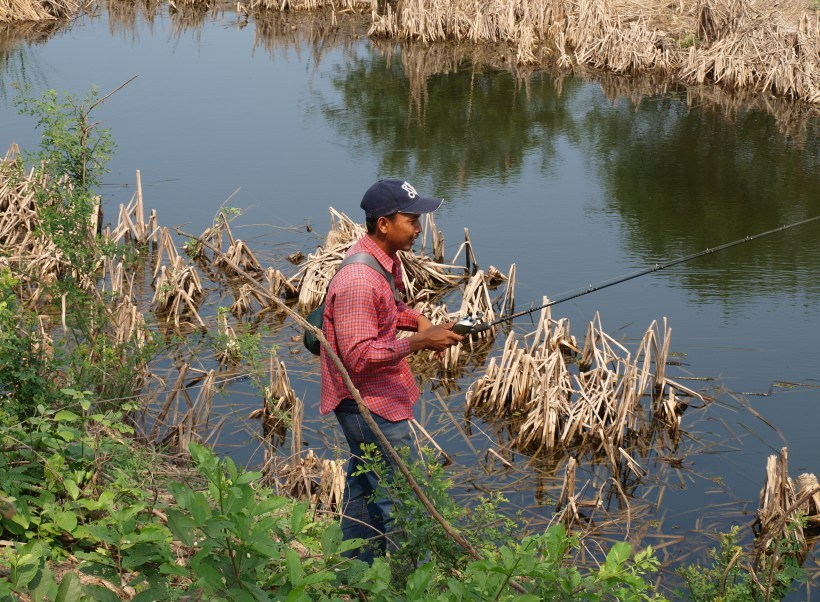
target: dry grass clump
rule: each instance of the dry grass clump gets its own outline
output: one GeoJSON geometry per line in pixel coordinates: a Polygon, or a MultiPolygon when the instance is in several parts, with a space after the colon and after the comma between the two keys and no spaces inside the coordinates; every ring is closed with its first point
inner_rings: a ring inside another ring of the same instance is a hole
{"type": "Polygon", "coordinates": [[[749,3],[738,2],[722,6],[717,2],[703,1],[699,29],[704,42],[701,47],[691,46],[688,55],[681,66],[679,76],[684,82],[700,84],[714,82],[731,89],[750,89],[761,92],[769,91],[776,95],[804,100],[811,103],[820,102],[820,14],[802,13],[796,28],[784,21],[777,8],[756,9],[749,3]]]}
{"type": "Polygon", "coordinates": [[[30,251],[32,247],[35,228],[38,223],[35,195],[34,169],[25,174],[20,174],[19,157],[19,150],[16,145],[12,145],[0,165],[0,247],[6,256],[13,250],[19,254],[30,251]]]}
{"type": "Polygon", "coordinates": [[[151,405],[145,409],[146,418],[150,418],[151,427],[146,436],[148,441],[155,441],[175,454],[185,455],[191,442],[202,442],[214,439],[223,421],[215,426],[210,425],[214,398],[220,389],[215,370],[203,371],[191,367],[186,361],[179,368],[175,383],[166,394],[164,403],[160,406],[151,405]],[[195,374],[189,379],[189,371],[195,374]]]}
{"type": "MultiPolygon", "coordinates": [[[[94,275],[74,269],[61,251],[50,238],[41,231],[38,210],[37,191],[49,186],[48,174],[32,169],[24,173],[16,145],[12,145],[0,165],[0,248],[6,265],[15,266],[22,278],[29,302],[33,305],[40,301],[44,290],[43,284],[52,284],[68,276],[73,277],[85,290],[93,291],[96,285],[94,275]]],[[[79,235],[86,236],[89,246],[94,246],[93,233],[101,219],[101,209],[98,196],[92,212],[88,217],[88,227],[79,235]]],[[[60,185],[70,188],[70,182],[61,179],[60,185]]]]}
{"type": "MultiPolygon", "coordinates": [[[[435,324],[443,324],[466,316],[479,317],[485,322],[491,322],[499,317],[495,310],[496,303],[490,298],[490,288],[496,286],[501,282],[506,281],[507,287],[502,297],[501,311],[510,304],[514,285],[514,278],[509,279],[491,265],[486,275],[481,269],[468,279],[461,294],[462,299],[459,311],[455,313],[450,312],[446,305],[430,301],[422,301],[414,304],[413,308],[427,317],[435,324]]],[[[466,338],[460,343],[440,353],[429,351],[415,354],[410,359],[416,375],[434,377],[444,376],[447,381],[461,374],[467,365],[482,365],[493,346],[497,327],[493,327],[466,338]]],[[[399,332],[398,337],[412,336],[411,332],[399,332]]],[[[510,272],[514,274],[514,264],[510,272]]],[[[452,384],[446,381],[445,386],[452,384]]]]}
{"type": "MultiPolygon", "coordinates": [[[[285,364],[280,361],[276,361],[271,354],[269,371],[270,377],[269,386],[264,389],[263,401],[263,407],[253,411],[249,414],[248,419],[258,419],[262,421],[262,435],[264,440],[270,442],[274,448],[284,443],[288,428],[292,422],[292,409],[300,403],[290,383],[285,364]]],[[[293,425],[300,430],[302,425],[293,425]]]]}
{"type": "Polygon", "coordinates": [[[155,250],[157,248],[160,229],[157,222],[157,214],[155,209],[152,210],[146,222],[145,217],[140,171],[136,170],[136,191],[127,205],[120,204],[118,222],[113,231],[107,231],[105,237],[114,244],[122,243],[127,244],[133,243],[142,245],[146,245],[151,241],[155,250]]]}
{"type": "Polygon", "coordinates": [[[264,484],[274,487],[277,494],[308,500],[311,504],[331,512],[341,512],[345,478],[344,462],[339,460],[319,459],[311,448],[305,452],[302,448],[302,427],[304,406],[291,387],[285,364],[277,361],[271,355],[270,366],[270,383],[264,392],[263,407],[250,413],[248,418],[262,420],[262,439],[264,454],[262,471],[264,484]],[[289,459],[280,458],[274,450],[284,443],[289,429],[291,433],[291,454],[289,459]]]}
{"type": "Polygon", "coordinates": [[[265,268],[247,244],[242,240],[235,238],[230,228],[228,216],[224,212],[220,212],[214,222],[213,227],[207,228],[200,237],[202,241],[211,245],[221,252],[217,253],[209,252],[205,244],[192,240],[184,245],[185,252],[194,259],[200,269],[208,274],[214,280],[221,278],[225,280],[234,297],[231,312],[239,318],[246,315],[255,314],[269,310],[272,306],[272,298],[281,295],[291,299],[298,293],[282,272],[272,267],[265,268]],[[267,281],[267,293],[241,280],[233,265],[237,266],[246,274],[261,282],[267,281]],[[228,245],[225,250],[226,241],[228,245]]]}
{"type": "Polygon", "coordinates": [[[160,8],[165,6],[161,0],[142,0],[138,3],[131,0],[106,0],[105,4],[109,22],[109,29],[112,34],[129,34],[134,35],[140,16],[148,23],[153,23],[159,12],[160,8]]]}
{"type": "Polygon", "coordinates": [[[198,311],[206,296],[197,270],[194,265],[186,264],[177,251],[169,231],[163,227],[161,231],[159,251],[153,281],[155,292],[152,301],[156,311],[169,324],[173,324],[178,330],[183,322],[188,325],[198,324],[203,330],[208,330],[198,311]],[[167,256],[167,266],[162,260],[167,256]]]}
{"type": "Polygon", "coordinates": [[[811,531],[816,537],[820,528],[820,485],[814,474],[807,473],[800,475],[794,482],[788,474],[788,449],[783,447],[779,456],[773,455],[768,456],[765,486],[761,491],[757,516],[754,526],[756,537],[753,571],[765,583],[769,581],[768,577],[783,565],[785,559],[790,557],[797,562],[798,566],[803,564],[810,548],[810,544],[806,534],[811,531]],[[806,529],[798,519],[798,513],[806,518],[806,529]]]}
{"type": "Polygon", "coordinates": [[[74,0],[0,0],[0,23],[31,22],[69,18],[78,11],[80,4],[74,0]]]}
{"type": "Polygon", "coordinates": [[[501,358],[492,358],[483,377],[472,385],[466,395],[467,410],[492,419],[514,422],[512,443],[516,448],[533,452],[587,445],[605,450],[613,467],[619,466],[631,433],[639,432],[657,424],[664,424],[672,430],[679,428],[683,404],[678,401],[675,391],[700,398],[698,394],[668,379],[664,372],[671,330],[664,328],[662,332],[656,323],[651,324],[634,355],[604,331],[598,315],[589,325],[584,348],[580,350],[575,339],[570,333],[568,320],[553,321],[547,308],[542,311],[529,345],[512,332],[508,337],[501,358]],[[654,400],[650,408],[643,408],[642,399],[648,395],[654,400]],[[576,363],[577,370],[570,369],[576,363]]]}
{"type": "Polygon", "coordinates": [[[338,19],[335,11],[325,11],[309,12],[305,11],[291,12],[272,11],[259,7],[252,10],[240,2],[236,5],[238,14],[245,19],[252,18],[254,22],[254,49],[262,48],[273,56],[278,52],[286,54],[292,50],[298,54],[302,52],[302,48],[309,48],[312,60],[319,65],[327,52],[350,48],[362,37],[366,34],[369,21],[368,17],[347,14],[345,19],[338,19]]]}
{"type": "Polygon", "coordinates": [[[474,2],[470,0],[422,0],[422,1],[398,1],[394,7],[386,2],[383,14],[374,15],[370,34],[375,36],[418,40],[424,43],[452,40],[475,42],[507,43],[516,48],[517,63],[531,63],[535,61],[535,48],[545,36],[552,24],[564,18],[562,3],[542,0],[493,0],[486,2],[474,2]]]}

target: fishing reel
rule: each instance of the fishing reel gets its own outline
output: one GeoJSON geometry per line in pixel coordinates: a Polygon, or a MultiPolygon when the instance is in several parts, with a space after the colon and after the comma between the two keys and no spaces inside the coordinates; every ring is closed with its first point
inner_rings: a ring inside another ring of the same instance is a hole
{"type": "Polygon", "coordinates": [[[483,322],[482,321],[482,315],[480,312],[472,316],[467,316],[459,319],[459,320],[453,327],[452,331],[459,335],[466,336],[482,332],[490,326],[483,322]]]}

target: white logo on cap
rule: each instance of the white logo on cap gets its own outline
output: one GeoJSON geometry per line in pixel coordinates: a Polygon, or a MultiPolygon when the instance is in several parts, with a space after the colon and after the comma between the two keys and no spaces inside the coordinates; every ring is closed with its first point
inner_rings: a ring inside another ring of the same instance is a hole
{"type": "Polygon", "coordinates": [[[406,181],[402,184],[401,188],[405,190],[408,194],[408,196],[412,199],[416,198],[417,194],[418,194],[414,187],[407,182],[406,181]]]}

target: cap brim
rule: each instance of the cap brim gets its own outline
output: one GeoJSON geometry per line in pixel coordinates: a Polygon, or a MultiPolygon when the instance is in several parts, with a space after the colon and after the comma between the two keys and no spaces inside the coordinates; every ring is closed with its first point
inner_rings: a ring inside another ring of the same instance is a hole
{"type": "Polygon", "coordinates": [[[401,209],[401,213],[418,214],[430,213],[437,210],[443,202],[443,198],[429,198],[419,197],[407,206],[401,209]]]}

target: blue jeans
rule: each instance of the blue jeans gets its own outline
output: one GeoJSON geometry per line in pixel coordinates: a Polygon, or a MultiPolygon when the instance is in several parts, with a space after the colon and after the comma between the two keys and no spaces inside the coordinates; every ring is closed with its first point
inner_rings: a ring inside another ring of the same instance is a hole
{"type": "MultiPolygon", "coordinates": [[[[386,478],[392,480],[395,469],[394,462],[379,442],[361,414],[354,400],[346,399],[335,409],[335,414],[344,433],[351,453],[347,471],[347,477],[343,500],[342,527],[344,539],[360,538],[368,540],[368,544],[345,555],[372,564],[375,555],[382,555],[389,546],[395,550],[395,533],[392,533],[391,500],[378,490],[378,477],[371,471],[355,476],[353,475],[363,464],[361,453],[362,444],[375,443],[388,467],[386,478]]],[[[412,462],[414,449],[408,420],[391,422],[371,412],[372,417],[386,438],[395,449],[409,448],[412,462]]]]}

